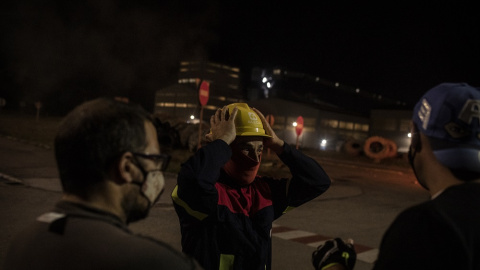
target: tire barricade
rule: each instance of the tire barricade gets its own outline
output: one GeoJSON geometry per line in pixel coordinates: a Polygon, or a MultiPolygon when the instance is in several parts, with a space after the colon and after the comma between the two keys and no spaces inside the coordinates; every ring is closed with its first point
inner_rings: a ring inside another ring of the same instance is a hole
{"type": "Polygon", "coordinates": [[[363,150],[363,143],[358,141],[359,140],[352,139],[348,139],[343,145],[343,149],[342,149],[347,155],[352,156],[359,156],[363,150]]]}
{"type": "Polygon", "coordinates": [[[391,140],[378,136],[372,136],[366,140],[363,148],[365,155],[377,161],[387,158],[391,158],[397,156],[397,146],[395,142],[391,140]]]}

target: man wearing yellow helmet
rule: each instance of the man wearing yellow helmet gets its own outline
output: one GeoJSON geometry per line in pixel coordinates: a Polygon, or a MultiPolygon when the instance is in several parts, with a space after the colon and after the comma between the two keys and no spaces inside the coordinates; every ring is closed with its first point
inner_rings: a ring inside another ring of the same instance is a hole
{"type": "Polygon", "coordinates": [[[219,109],[210,119],[211,131],[206,137],[208,144],[200,149],[187,161],[182,166],[172,197],[181,227],[183,252],[196,258],[205,269],[271,269],[271,236],[272,222],[292,208],[300,206],[325,192],[330,185],[330,179],[318,163],[278,138],[260,111],[250,108],[246,103],[234,103],[219,109]],[[270,177],[262,177],[257,175],[264,147],[269,148],[288,166],[292,174],[292,178],[275,179],[270,177]]]}

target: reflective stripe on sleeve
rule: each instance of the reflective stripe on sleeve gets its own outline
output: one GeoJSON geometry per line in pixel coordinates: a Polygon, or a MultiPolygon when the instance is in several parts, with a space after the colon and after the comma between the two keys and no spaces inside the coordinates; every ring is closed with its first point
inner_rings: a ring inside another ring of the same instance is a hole
{"type": "Polygon", "coordinates": [[[230,254],[220,254],[220,259],[219,270],[229,270],[233,269],[234,259],[234,255],[230,254]]]}
{"type": "Polygon", "coordinates": [[[187,213],[192,216],[198,219],[198,220],[202,220],[206,218],[208,215],[204,213],[191,209],[188,204],[178,197],[178,192],[177,194],[178,188],[178,184],[174,189],[171,195],[172,198],[175,203],[181,207],[184,208],[187,213]]]}
{"type": "Polygon", "coordinates": [[[283,214],[285,214],[290,211],[296,208],[297,207],[289,206],[283,211],[282,215],[283,214]]]}

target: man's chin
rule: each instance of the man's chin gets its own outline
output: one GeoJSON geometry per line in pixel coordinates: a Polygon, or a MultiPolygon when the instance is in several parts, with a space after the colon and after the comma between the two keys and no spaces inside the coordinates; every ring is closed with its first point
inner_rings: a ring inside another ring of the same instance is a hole
{"type": "Polygon", "coordinates": [[[149,208],[147,206],[145,210],[139,210],[141,209],[131,211],[127,217],[126,223],[128,224],[134,222],[144,219],[148,216],[149,212],[149,208]]]}

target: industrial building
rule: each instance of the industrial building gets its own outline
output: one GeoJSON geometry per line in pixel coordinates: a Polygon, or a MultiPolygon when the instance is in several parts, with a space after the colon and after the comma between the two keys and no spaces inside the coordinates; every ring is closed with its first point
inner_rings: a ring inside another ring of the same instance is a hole
{"type": "Polygon", "coordinates": [[[202,80],[210,83],[208,104],[203,107],[203,121],[208,124],[208,120],[217,108],[235,102],[245,102],[273,118],[273,128],[278,135],[290,144],[298,143],[300,147],[316,149],[340,151],[345,142],[350,141],[364,142],[369,136],[384,136],[394,141],[398,146],[399,153],[406,151],[409,141],[408,132],[411,115],[411,106],[401,101],[388,98],[337,82],[332,82],[316,76],[277,68],[268,69],[254,68],[247,80],[242,80],[242,75],[239,68],[208,62],[181,62],[180,66],[178,84],[157,91],[154,111],[158,114],[165,114],[180,121],[198,123],[202,107],[199,102],[199,84],[202,80]],[[302,134],[297,137],[293,124],[299,116],[303,117],[304,122],[302,134]]]}

